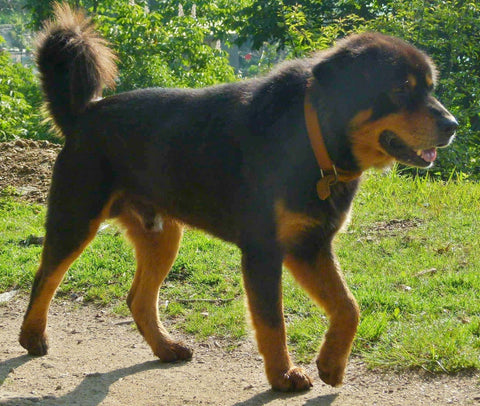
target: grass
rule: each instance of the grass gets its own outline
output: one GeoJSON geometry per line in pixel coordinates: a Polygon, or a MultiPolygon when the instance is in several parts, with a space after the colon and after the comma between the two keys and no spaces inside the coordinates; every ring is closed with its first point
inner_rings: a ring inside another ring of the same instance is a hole
{"type": "MultiPolygon", "coordinates": [[[[430,371],[449,372],[480,368],[480,273],[480,243],[478,245],[480,184],[464,181],[437,182],[426,179],[407,179],[393,171],[386,174],[369,173],[354,204],[352,220],[346,231],[336,238],[336,251],[348,282],[362,309],[362,317],[353,351],[371,366],[397,368],[423,368],[430,371]]],[[[234,247],[197,231],[187,230],[180,254],[161,292],[160,308],[163,318],[175,320],[176,327],[201,338],[214,335],[235,340],[246,335],[245,310],[240,271],[240,252],[234,247]]],[[[104,229],[67,274],[58,294],[81,296],[85,301],[114,307],[116,312],[127,313],[125,300],[135,267],[132,250],[113,224],[104,229]]],[[[44,208],[18,202],[7,193],[0,201],[0,292],[16,289],[29,289],[40,256],[40,247],[29,244],[30,236],[43,235],[44,208]]],[[[328,323],[326,318],[295,283],[286,271],[284,277],[285,310],[290,346],[299,361],[309,361],[315,356],[328,323]]]]}

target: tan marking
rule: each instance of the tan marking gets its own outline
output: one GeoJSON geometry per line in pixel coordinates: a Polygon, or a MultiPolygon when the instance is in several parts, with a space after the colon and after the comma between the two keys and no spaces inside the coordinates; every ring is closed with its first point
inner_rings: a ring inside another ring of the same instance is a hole
{"type": "Polygon", "coordinates": [[[183,233],[183,226],[173,218],[163,217],[162,230],[146,230],[141,218],[127,208],[119,215],[118,220],[126,229],[127,238],[132,242],[135,248],[137,268],[127,301],[139,330],[156,355],[164,362],[174,361],[191,358],[192,352],[183,344],[174,341],[159,320],[158,313],[158,295],[160,286],[173,265],[177,255],[183,233]]]}
{"type": "Polygon", "coordinates": [[[301,368],[296,368],[291,361],[288,350],[286,340],[286,332],[285,325],[283,321],[283,306],[281,298],[277,306],[277,311],[281,318],[281,322],[275,327],[269,326],[259,314],[257,307],[254,290],[249,287],[248,283],[245,283],[245,290],[247,294],[248,303],[250,311],[250,319],[254,328],[259,351],[264,359],[265,370],[268,381],[274,389],[282,391],[294,391],[305,390],[312,386],[312,381],[301,368]]]}
{"type": "Polygon", "coordinates": [[[283,305],[281,292],[279,292],[280,299],[276,305],[276,310],[281,317],[277,327],[272,327],[268,326],[257,310],[257,299],[255,296],[255,290],[251,288],[247,280],[245,278],[244,285],[247,296],[248,304],[250,312],[250,319],[254,328],[259,351],[264,358],[266,374],[272,386],[277,382],[286,371],[293,367],[288,351],[286,340],[286,334],[285,325],[283,321],[283,305]]]}
{"type": "Polygon", "coordinates": [[[417,85],[417,81],[416,77],[412,74],[408,74],[407,79],[408,77],[408,84],[411,90],[414,90],[417,85]]]}
{"type": "Polygon", "coordinates": [[[252,320],[254,325],[259,352],[261,353],[264,359],[266,375],[272,386],[278,387],[284,373],[291,369],[294,366],[290,359],[286,343],[286,337],[284,325],[278,328],[273,328],[269,327],[262,322],[261,319],[252,315],[252,320]]]}
{"type": "Polygon", "coordinates": [[[302,213],[289,211],[285,206],[284,202],[280,200],[275,203],[275,210],[277,225],[277,239],[282,244],[288,244],[292,242],[308,229],[315,227],[321,224],[321,221],[310,217],[302,213]]]}
{"type": "Polygon", "coordinates": [[[333,386],[337,386],[341,384],[353,341],[359,321],[359,309],[355,299],[348,288],[335,259],[326,254],[320,253],[314,266],[297,259],[290,255],[286,256],[284,263],[298,282],[320,306],[324,308],[330,320],[330,325],[326,334],[317,359],[317,364],[320,376],[323,381],[333,386]]]}
{"type": "Polygon", "coordinates": [[[366,123],[371,117],[373,113],[373,111],[370,107],[370,109],[360,111],[360,112],[356,114],[352,120],[350,122],[350,128],[352,129],[356,129],[360,127],[366,123]]]}
{"type": "MultiPolygon", "coordinates": [[[[47,324],[48,310],[52,299],[65,274],[71,265],[78,257],[93,239],[102,221],[107,218],[111,205],[116,197],[112,197],[104,207],[99,216],[95,219],[90,221],[89,227],[89,231],[85,239],[76,250],[58,264],[49,264],[48,259],[45,254],[47,246],[44,247],[40,264],[37,274],[42,275],[39,281],[35,292],[32,292],[33,296],[33,301],[28,312],[25,316],[22,326],[20,340],[21,342],[33,337],[38,339],[43,336],[47,324]],[[54,269],[50,269],[53,265],[54,269]]],[[[49,244],[48,235],[45,244],[49,244]]],[[[54,249],[53,246],[47,249],[54,249]]]]}
{"type": "Polygon", "coordinates": [[[415,150],[425,148],[435,144],[436,138],[435,139],[436,126],[434,118],[428,112],[426,108],[412,112],[403,111],[389,115],[374,121],[367,122],[362,125],[358,125],[356,119],[354,118],[350,127],[350,134],[353,153],[363,171],[371,167],[382,168],[390,165],[394,162],[394,158],[387,154],[380,145],[379,140],[379,136],[385,129],[393,132],[409,146],[415,150]]]}

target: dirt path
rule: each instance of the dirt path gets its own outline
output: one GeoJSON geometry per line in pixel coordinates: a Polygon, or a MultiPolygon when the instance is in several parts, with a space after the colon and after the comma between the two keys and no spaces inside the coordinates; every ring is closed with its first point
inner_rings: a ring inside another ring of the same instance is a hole
{"type": "MultiPolygon", "coordinates": [[[[229,352],[224,349],[232,344],[215,341],[195,342],[189,337],[182,337],[195,349],[194,358],[191,362],[164,365],[156,361],[149,348],[132,326],[132,319],[115,317],[101,309],[56,299],[51,309],[48,328],[51,348],[49,355],[39,358],[29,357],[16,341],[27,299],[18,295],[5,303],[0,303],[0,405],[80,405],[84,406],[105,405],[220,405],[224,406],[279,405],[382,405],[480,405],[480,373],[455,377],[413,373],[375,373],[367,370],[360,360],[351,360],[343,387],[338,389],[327,387],[318,379],[313,363],[304,367],[315,380],[313,389],[306,393],[289,395],[272,392],[266,381],[261,360],[252,339],[239,343],[235,350],[229,352]]],[[[13,186],[20,197],[28,202],[45,203],[53,162],[60,148],[48,142],[20,141],[0,144],[0,190],[13,186]]]]}
{"type": "Polygon", "coordinates": [[[480,404],[479,375],[454,377],[422,375],[415,373],[400,374],[368,372],[359,360],[352,360],[348,369],[345,386],[337,389],[326,387],[316,376],[313,364],[305,367],[315,377],[314,388],[306,393],[290,395],[275,393],[270,390],[265,378],[262,363],[251,339],[241,342],[235,350],[227,352],[223,343],[215,341],[193,342],[191,338],[184,337],[195,349],[194,360],[167,366],[156,361],[150,350],[132,326],[131,318],[120,318],[92,306],[85,306],[56,299],[50,312],[49,327],[51,350],[47,356],[38,358],[28,356],[16,341],[27,298],[18,297],[0,306],[0,405],[7,405],[169,405],[220,405],[224,406],[279,405],[457,405],[480,404]]]}

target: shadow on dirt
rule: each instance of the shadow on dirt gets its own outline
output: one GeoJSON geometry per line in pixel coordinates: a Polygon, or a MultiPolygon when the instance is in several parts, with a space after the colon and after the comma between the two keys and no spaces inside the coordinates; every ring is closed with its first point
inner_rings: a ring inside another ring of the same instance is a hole
{"type": "Polygon", "coordinates": [[[28,362],[32,357],[26,354],[8,360],[6,361],[0,362],[0,388],[6,379],[12,371],[28,362]]]}
{"type": "MultiPolygon", "coordinates": [[[[24,396],[8,398],[2,401],[0,399],[0,405],[9,406],[28,405],[39,404],[47,406],[60,405],[70,405],[97,406],[106,399],[112,384],[125,377],[153,369],[165,369],[172,368],[185,363],[181,362],[176,364],[162,364],[156,361],[149,361],[104,373],[95,373],[86,375],[82,382],[72,391],[60,397],[50,396],[37,397],[33,396],[24,396]]],[[[271,390],[256,394],[251,398],[235,404],[234,406],[246,406],[265,405],[276,399],[280,399],[287,400],[298,395],[275,392],[271,390]]],[[[23,355],[0,363],[0,388],[3,383],[14,370],[26,363],[34,357],[27,355],[23,355]]],[[[329,406],[336,400],[337,394],[321,396],[307,401],[304,405],[310,405],[329,406]]]]}
{"type": "MultiPolygon", "coordinates": [[[[183,363],[165,365],[156,360],[146,362],[128,367],[115,370],[105,373],[95,373],[86,375],[82,382],[71,392],[60,397],[49,396],[39,397],[30,396],[22,397],[15,397],[0,402],[0,405],[13,406],[34,404],[49,405],[71,405],[94,406],[98,405],[105,400],[109,392],[110,386],[117,381],[127,376],[154,369],[167,369],[183,363]]],[[[25,355],[7,361],[0,364],[0,386],[8,375],[11,370],[22,365],[33,357],[25,355]]]]}
{"type": "MultiPolygon", "coordinates": [[[[276,399],[281,399],[287,401],[288,399],[297,397],[299,393],[281,393],[270,390],[266,391],[258,394],[247,400],[235,404],[232,406],[254,406],[265,405],[276,399]]],[[[336,394],[329,395],[323,395],[316,398],[307,400],[304,405],[307,406],[312,405],[319,406],[329,406],[333,404],[338,395],[336,394]]]]}

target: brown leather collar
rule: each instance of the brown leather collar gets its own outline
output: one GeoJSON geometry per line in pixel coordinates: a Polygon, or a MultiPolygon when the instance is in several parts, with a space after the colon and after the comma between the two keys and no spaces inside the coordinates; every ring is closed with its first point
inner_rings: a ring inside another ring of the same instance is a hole
{"type": "Polygon", "coordinates": [[[322,133],[316,110],[311,101],[310,94],[310,90],[312,86],[312,81],[307,86],[304,102],[304,112],[307,131],[313,151],[320,169],[321,178],[317,183],[317,194],[321,200],[325,200],[331,195],[330,187],[338,182],[342,182],[347,183],[361,176],[362,172],[358,172],[346,171],[336,167],[329,155],[323,139],[322,133]]]}

